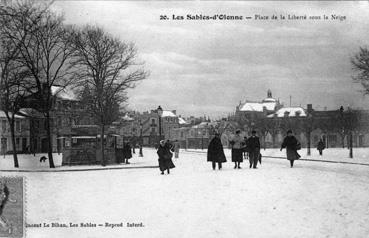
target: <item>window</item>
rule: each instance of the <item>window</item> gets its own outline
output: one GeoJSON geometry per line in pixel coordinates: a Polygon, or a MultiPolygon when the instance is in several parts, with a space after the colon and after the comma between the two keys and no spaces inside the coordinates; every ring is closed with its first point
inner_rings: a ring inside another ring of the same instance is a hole
{"type": "Polygon", "coordinates": [[[1,138],[1,147],[0,148],[2,153],[5,153],[7,150],[7,138],[1,138]]]}
{"type": "Polygon", "coordinates": [[[151,119],[152,124],[155,124],[155,119],[151,119]]]}
{"type": "Polygon", "coordinates": [[[57,119],[57,123],[58,127],[62,127],[62,118],[59,116],[57,119]]]}
{"type": "Polygon", "coordinates": [[[39,124],[40,124],[39,120],[35,120],[35,126],[34,124],[35,129],[39,129],[39,124]]]}
{"type": "Polygon", "coordinates": [[[6,130],[6,120],[2,120],[2,131],[5,132],[6,130]]]}
{"type": "Polygon", "coordinates": [[[16,149],[18,150],[20,146],[20,138],[16,138],[16,149]]]}
{"type": "Polygon", "coordinates": [[[19,120],[18,119],[15,123],[15,129],[17,132],[21,132],[21,124],[19,120]]]}
{"type": "Polygon", "coordinates": [[[154,128],[151,128],[152,133],[156,133],[156,128],[152,127],[154,128]]]}
{"type": "Polygon", "coordinates": [[[332,144],[336,144],[337,142],[337,136],[335,135],[328,135],[328,141],[332,144]]]}

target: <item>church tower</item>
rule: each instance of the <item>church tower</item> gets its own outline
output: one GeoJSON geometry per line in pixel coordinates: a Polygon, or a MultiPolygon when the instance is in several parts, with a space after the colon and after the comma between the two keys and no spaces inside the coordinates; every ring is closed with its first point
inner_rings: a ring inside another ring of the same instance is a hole
{"type": "Polygon", "coordinates": [[[267,94],[267,98],[272,98],[272,93],[270,89],[268,89],[267,94]]]}

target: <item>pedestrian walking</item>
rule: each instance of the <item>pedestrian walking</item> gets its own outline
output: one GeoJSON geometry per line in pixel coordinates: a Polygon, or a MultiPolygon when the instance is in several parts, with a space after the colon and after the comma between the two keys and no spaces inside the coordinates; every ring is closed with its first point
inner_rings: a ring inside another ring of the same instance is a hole
{"type": "Polygon", "coordinates": [[[174,144],[174,148],[175,158],[179,158],[179,154],[180,144],[178,140],[175,140],[174,144]]]}
{"type": "Polygon", "coordinates": [[[301,157],[298,153],[298,152],[296,151],[301,149],[301,145],[296,138],[292,133],[292,129],[287,131],[287,135],[284,139],[280,150],[282,151],[283,148],[286,148],[287,159],[288,161],[289,159],[291,168],[292,168],[294,164],[294,160],[296,160],[300,158],[301,157]]]}
{"type": "Polygon", "coordinates": [[[157,153],[159,157],[158,161],[159,163],[159,168],[161,172],[161,174],[164,174],[164,171],[167,170],[167,173],[170,174],[170,170],[171,168],[175,168],[175,166],[172,161],[172,157],[173,155],[171,151],[171,146],[168,140],[166,143],[164,140],[161,140],[159,144],[159,146],[157,150],[157,153]]]}
{"type": "Polygon", "coordinates": [[[232,146],[232,162],[236,163],[235,164],[234,169],[241,169],[240,164],[241,163],[243,162],[243,146],[242,148],[243,139],[240,134],[241,132],[240,130],[236,130],[236,135],[234,136],[230,142],[232,146]]]}
{"type": "Polygon", "coordinates": [[[125,162],[126,164],[130,164],[128,160],[132,158],[132,151],[131,146],[129,142],[125,142],[127,143],[124,143],[123,152],[123,163],[125,162]]]}
{"type": "Polygon", "coordinates": [[[260,142],[259,137],[256,136],[256,131],[254,130],[252,131],[252,135],[247,141],[247,150],[249,154],[249,158],[250,168],[254,168],[255,169],[257,168],[257,164],[260,157],[260,142]]]}
{"type": "Polygon", "coordinates": [[[214,171],[216,167],[216,164],[218,164],[218,169],[220,170],[222,167],[222,163],[226,162],[226,158],[224,153],[223,146],[221,142],[220,135],[219,133],[216,133],[215,136],[210,142],[208,146],[207,156],[207,160],[208,162],[212,162],[212,167],[214,171]]]}
{"type": "Polygon", "coordinates": [[[323,154],[323,150],[325,149],[325,145],[322,139],[320,139],[317,145],[317,150],[319,151],[319,155],[322,156],[323,154]]]}

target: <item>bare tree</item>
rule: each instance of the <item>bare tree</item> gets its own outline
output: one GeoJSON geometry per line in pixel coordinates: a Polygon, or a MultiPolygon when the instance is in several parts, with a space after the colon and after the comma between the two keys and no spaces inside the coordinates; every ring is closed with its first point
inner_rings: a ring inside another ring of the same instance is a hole
{"type": "MultiPolygon", "coordinates": [[[[17,62],[20,54],[20,45],[18,41],[16,45],[9,37],[14,31],[15,23],[15,19],[19,19],[32,13],[30,11],[22,12],[16,7],[12,6],[0,6],[0,24],[2,27],[0,30],[0,109],[3,110],[6,116],[10,127],[14,164],[15,167],[19,167],[15,136],[15,118],[21,107],[22,98],[27,94],[28,83],[25,79],[27,78],[27,73],[22,66],[17,62]]],[[[20,41],[24,41],[28,33],[31,29],[24,30],[20,36],[20,41]]]]}
{"type": "Polygon", "coordinates": [[[88,105],[92,113],[95,115],[100,127],[100,147],[102,156],[101,162],[104,167],[106,163],[104,155],[104,144],[105,126],[111,124],[115,119],[117,106],[126,101],[126,95],[127,89],[134,88],[137,82],[147,77],[147,72],[138,66],[135,62],[137,52],[134,45],[125,43],[118,39],[108,34],[102,29],[98,27],[87,26],[75,34],[73,41],[74,48],[76,52],[74,56],[74,65],[78,70],[74,77],[80,80],[77,86],[84,90],[87,85],[88,89],[88,105]]]}
{"type": "Polygon", "coordinates": [[[68,61],[72,55],[72,51],[70,45],[70,30],[63,25],[63,18],[54,14],[47,9],[31,4],[24,4],[19,7],[20,14],[13,17],[14,23],[13,31],[9,32],[8,37],[14,45],[20,45],[20,55],[17,62],[27,69],[28,81],[31,83],[28,89],[32,94],[26,100],[29,106],[43,113],[45,118],[48,143],[48,153],[50,168],[55,168],[53,160],[52,149],[51,122],[50,112],[52,109],[52,87],[56,85],[66,87],[71,81],[70,73],[71,69],[68,61]],[[23,14],[23,13],[31,12],[31,14],[23,14]]]}
{"type": "Polygon", "coordinates": [[[361,83],[364,89],[364,95],[369,94],[369,49],[366,47],[360,47],[360,49],[358,53],[351,59],[351,61],[353,68],[356,73],[357,74],[353,77],[355,81],[361,83]]]}

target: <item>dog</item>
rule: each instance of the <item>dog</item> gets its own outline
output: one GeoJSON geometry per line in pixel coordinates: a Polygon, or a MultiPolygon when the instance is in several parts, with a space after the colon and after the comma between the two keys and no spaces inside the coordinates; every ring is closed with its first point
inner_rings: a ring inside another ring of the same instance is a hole
{"type": "Polygon", "coordinates": [[[44,156],[43,155],[40,159],[41,164],[42,162],[46,162],[46,161],[48,158],[44,156]]]}

